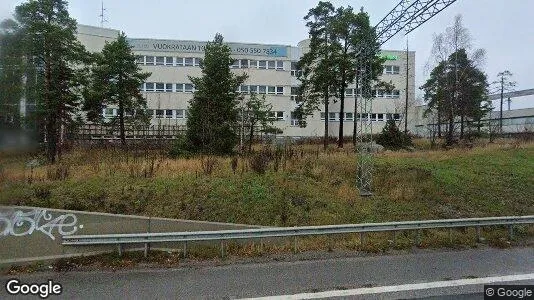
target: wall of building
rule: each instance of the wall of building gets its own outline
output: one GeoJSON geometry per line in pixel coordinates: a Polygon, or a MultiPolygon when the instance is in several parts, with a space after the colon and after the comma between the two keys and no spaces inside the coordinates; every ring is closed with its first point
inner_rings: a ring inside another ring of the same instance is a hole
{"type": "MultiPolygon", "coordinates": [[[[151,87],[153,83],[171,84],[172,90],[166,92],[144,91],[149,109],[153,110],[152,125],[185,125],[188,102],[193,96],[192,92],[177,92],[178,84],[190,84],[189,76],[196,77],[201,76],[200,66],[177,66],[177,59],[182,63],[184,58],[203,59],[205,42],[172,40],[142,39],[133,38],[128,41],[133,47],[134,53],[140,57],[140,65],[143,71],[152,73],[143,89],[151,87]],[[155,65],[157,57],[169,57],[163,61],[163,65],[155,65]]],[[[300,128],[297,122],[291,118],[291,113],[296,107],[296,103],[291,96],[291,88],[300,85],[291,67],[291,62],[297,62],[301,55],[309,51],[309,40],[303,40],[296,46],[228,43],[232,50],[232,59],[254,61],[257,66],[260,61],[275,61],[283,65],[283,69],[265,69],[239,66],[232,71],[237,74],[246,73],[250,76],[243,85],[283,87],[283,94],[266,94],[266,100],[272,104],[272,110],[280,116],[272,124],[283,130],[283,136],[322,136],[324,132],[324,122],[319,111],[308,117],[306,128],[300,128]]],[[[381,53],[391,58],[385,63],[392,70],[395,65],[395,74],[384,74],[381,79],[392,83],[398,92],[388,98],[380,97],[373,100],[372,111],[374,119],[373,132],[379,132],[385,124],[387,116],[396,116],[402,124],[406,91],[406,52],[385,50],[381,53]]],[[[91,51],[100,51],[106,42],[112,40],[120,31],[80,25],[78,39],[91,51]]],[[[345,112],[349,114],[344,122],[344,135],[352,135],[354,115],[355,96],[348,94],[345,99],[345,112]]],[[[410,104],[414,102],[415,93],[415,52],[409,52],[408,96],[410,104]]],[[[337,113],[330,121],[330,135],[337,136],[339,129],[339,119],[340,103],[333,98],[329,108],[330,112],[337,113]]],[[[103,114],[111,118],[115,112],[111,108],[103,114]]],[[[354,83],[349,85],[349,89],[354,89],[354,83]]]]}

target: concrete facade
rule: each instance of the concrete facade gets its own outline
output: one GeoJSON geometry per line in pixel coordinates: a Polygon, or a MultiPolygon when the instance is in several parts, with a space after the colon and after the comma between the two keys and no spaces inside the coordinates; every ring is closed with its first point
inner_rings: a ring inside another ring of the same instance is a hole
{"type": "MultiPolygon", "coordinates": [[[[283,130],[283,136],[298,136],[317,137],[324,135],[324,114],[319,111],[307,118],[307,128],[300,128],[290,113],[297,107],[291,90],[299,85],[294,64],[308,50],[309,40],[302,40],[297,46],[254,44],[228,43],[232,50],[232,57],[237,61],[232,67],[235,73],[246,73],[250,76],[240,89],[243,93],[255,89],[258,94],[265,94],[268,102],[272,104],[272,108],[274,121],[273,125],[283,130]]],[[[153,117],[151,123],[155,125],[185,125],[187,112],[188,102],[192,97],[194,89],[190,84],[189,76],[197,77],[202,75],[198,65],[204,54],[205,42],[193,41],[146,39],[130,38],[129,42],[138,58],[138,63],[144,71],[153,73],[142,87],[149,109],[153,117]]],[[[381,53],[388,58],[385,64],[385,71],[381,79],[394,85],[396,90],[388,95],[377,91],[371,116],[374,120],[373,132],[379,132],[385,124],[388,117],[395,118],[402,124],[406,90],[406,52],[385,50],[381,53]]],[[[82,25],[78,26],[78,39],[90,51],[100,51],[106,42],[112,41],[119,34],[118,30],[82,25]]],[[[354,110],[354,84],[350,84],[345,99],[344,135],[351,135],[353,130],[354,110]]],[[[415,52],[409,52],[408,95],[409,103],[413,103],[415,96],[415,52]]],[[[339,128],[339,102],[332,103],[330,107],[330,135],[337,136],[339,128]]],[[[105,117],[113,117],[116,113],[116,108],[110,107],[102,112],[105,117]]]]}

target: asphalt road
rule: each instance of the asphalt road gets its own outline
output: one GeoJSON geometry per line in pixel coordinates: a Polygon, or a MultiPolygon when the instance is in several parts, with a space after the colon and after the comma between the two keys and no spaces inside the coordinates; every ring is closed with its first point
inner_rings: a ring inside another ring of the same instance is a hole
{"type": "MultiPolygon", "coordinates": [[[[227,299],[284,295],[375,287],[498,276],[534,273],[534,248],[516,248],[451,251],[425,251],[418,253],[397,255],[357,257],[285,262],[254,263],[207,267],[166,269],[145,269],[111,272],[86,272],[44,273],[20,275],[17,278],[26,283],[45,282],[50,279],[63,285],[63,294],[58,298],[73,299],[227,299]]],[[[482,285],[468,285],[470,286],[426,290],[415,292],[365,295],[359,298],[373,298],[377,299],[423,297],[430,299],[482,299],[482,285]]],[[[9,298],[4,285],[10,277],[0,277],[3,286],[0,292],[0,299],[9,298]]],[[[534,280],[527,280],[519,283],[534,284],[534,280]]],[[[351,296],[342,298],[358,298],[351,296]]]]}

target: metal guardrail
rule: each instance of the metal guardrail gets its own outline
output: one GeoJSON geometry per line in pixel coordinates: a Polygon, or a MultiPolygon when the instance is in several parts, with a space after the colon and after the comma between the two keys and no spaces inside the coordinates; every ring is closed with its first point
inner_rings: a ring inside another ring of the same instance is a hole
{"type": "MultiPolygon", "coordinates": [[[[220,241],[242,239],[257,239],[279,237],[293,237],[319,235],[353,233],[386,232],[408,230],[473,227],[477,228],[477,238],[481,240],[480,228],[490,226],[508,226],[510,239],[513,237],[513,225],[526,224],[534,224],[534,215],[530,216],[492,217],[485,218],[451,219],[416,221],[408,221],[381,223],[350,224],[318,226],[264,228],[256,229],[209,231],[185,232],[155,233],[117,234],[91,235],[78,235],[64,236],[62,244],[72,246],[95,245],[119,245],[119,253],[122,253],[122,245],[133,244],[144,244],[146,256],[150,243],[173,242],[212,241],[220,241]]],[[[221,252],[224,253],[224,246],[221,241],[221,252]]]]}

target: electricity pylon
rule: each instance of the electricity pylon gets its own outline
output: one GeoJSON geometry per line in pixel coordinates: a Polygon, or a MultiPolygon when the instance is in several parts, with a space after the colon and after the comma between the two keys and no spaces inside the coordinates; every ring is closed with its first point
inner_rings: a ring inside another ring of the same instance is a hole
{"type": "MultiPolygon", "coordinates": [[[[386,42],[402,30],[407,34],[414,30],[455,2],[457,0],[402,0],[374,27],[377,34],[377,39],[380,46],[386,42]]],[[[360,121],[357,134],[358,150],[358,159],[357,182],[359,191],[361,196],[372,196],[372,186],[373,164],[372,126],[373,120],[371,119],[373,95],[371,93],[372,88],[370,84],[363,84],[362,95],[363,99],[359,101],[360,121]]],[[[369,60],[356,68],[360,69],[362,82],[370,82],[372,78],[372,67],[369,60]]],[[[365,48],[359,53],[366,58],[365,48]]],[[[406,122],[407,116],[404,116],[406,122]]]]}

